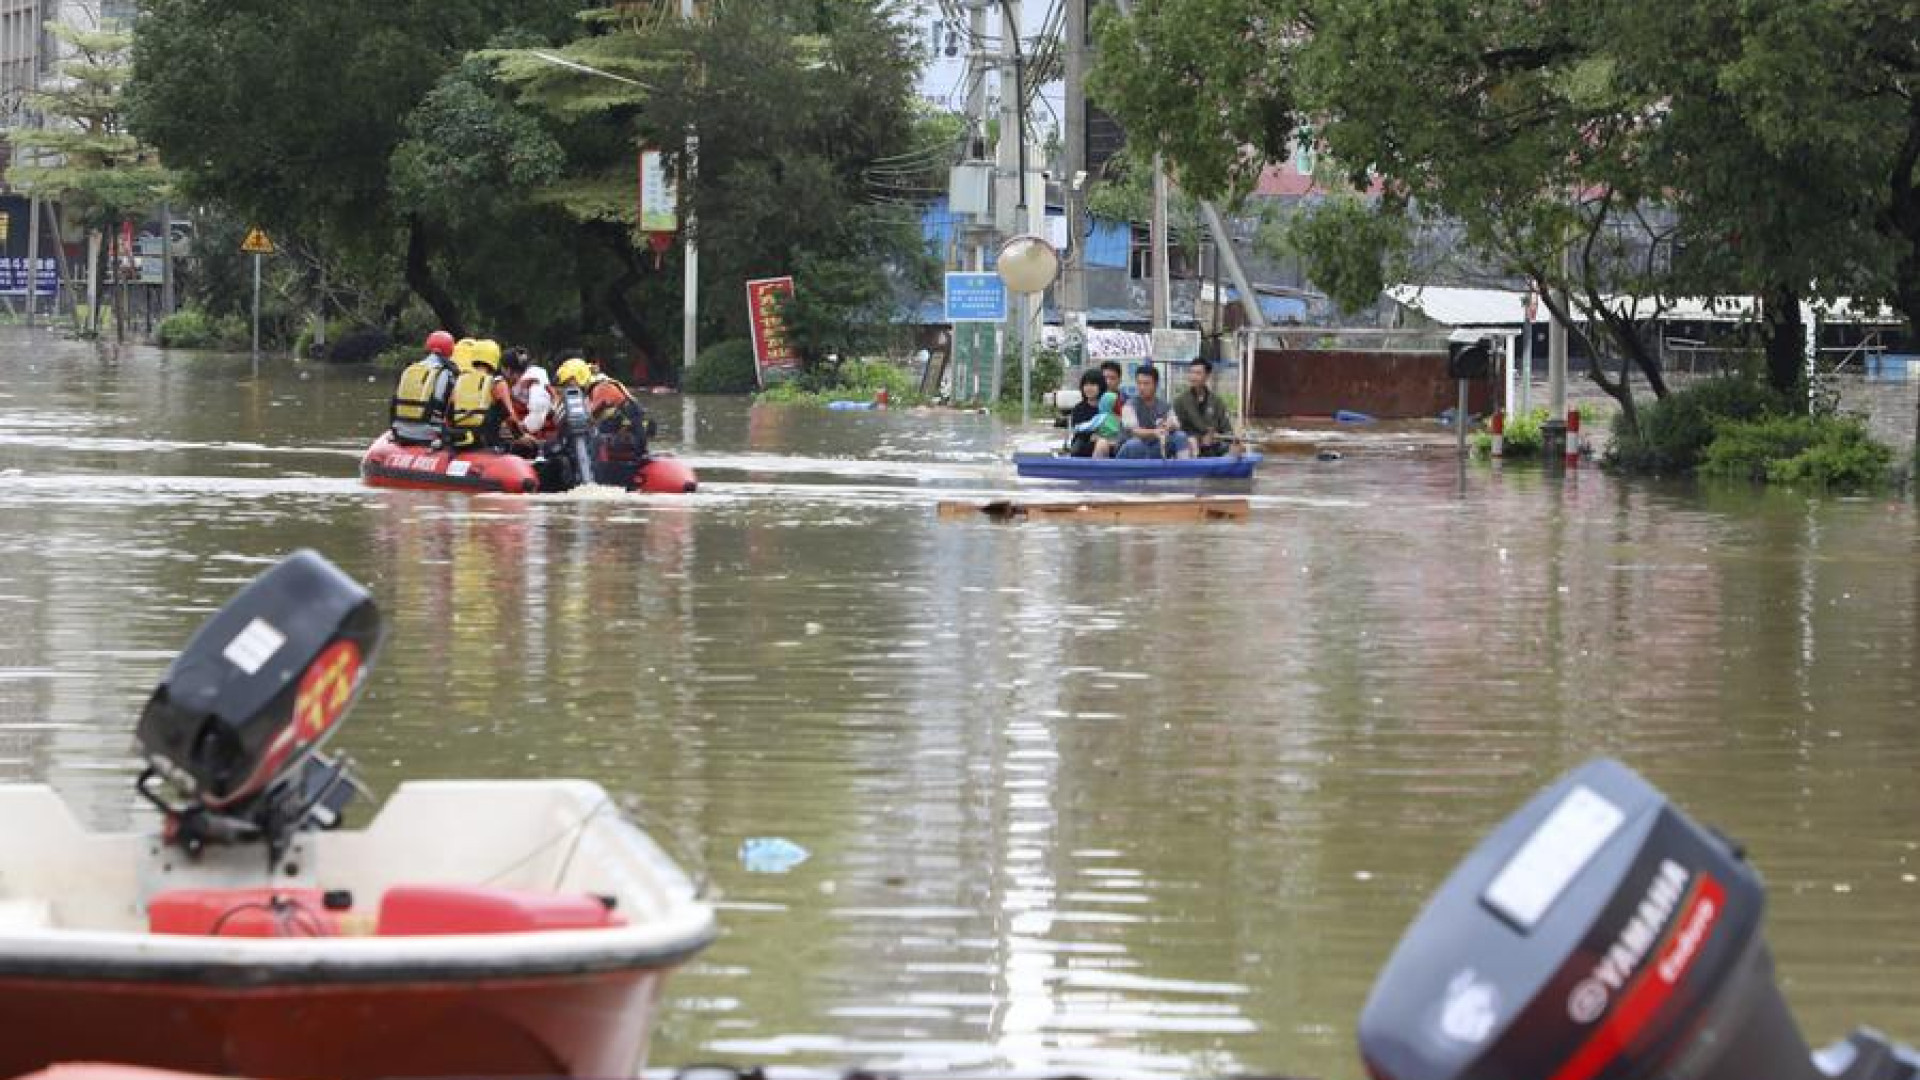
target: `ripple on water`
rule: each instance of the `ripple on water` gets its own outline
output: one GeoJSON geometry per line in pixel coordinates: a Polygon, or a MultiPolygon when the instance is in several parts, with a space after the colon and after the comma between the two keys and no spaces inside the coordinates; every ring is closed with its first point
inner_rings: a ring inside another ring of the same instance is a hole
{"type": "Polygon", "coordinates": [[[1920,889],[1920,753],[1908,729],[1920,696],[1920,536],[1911,504],[1710,495],[1454,464],[1390,432],[1333,465],[1278,460],[1251,486],[1252,520],[1203,530],[940,523],[940,498],[1034,496],[1002,464],[1012,434],[987,417],[810,414],[668,398],[648,405],[704,477],[695,499],[594,492],[530,500],[366,491],[351,474],[387,387],[315,368],[311,379],[209,358],[203,371],[135,349],[107,399],[86,379],[0,410],[0,515],[0,778],[51,781],[96,825],[131,820],[129,727],[168,658],[222,591],[291,546],[316,545],[373,588],[392,622],[385,654],[343,743],[385,791],[405,777],[585,775],[635,799],[648,828],[714,881],[725,935],[672,984],[654,1060],[1061,1072],[1132,1078],[1252,1071],[1353,1075],[1352,1026],[1374,971],[1425,894],[1477,837],[1537,785],[1592,753],[1618,754],[1747,845],[1772,886],[1769,932],[1805,1028],[1824,1039],[1862,1022],[1920,1037],[1920,944],[1907,929],[1920,889]],[[736,852],[751,837],[790,838],[812,857],[784,875],[748,873],[736,852]]]}

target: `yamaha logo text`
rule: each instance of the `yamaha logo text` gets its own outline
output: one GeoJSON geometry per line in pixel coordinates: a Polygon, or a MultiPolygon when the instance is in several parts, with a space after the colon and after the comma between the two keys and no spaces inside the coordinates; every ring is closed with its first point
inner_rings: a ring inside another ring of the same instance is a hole
{"type": "Polygon", "coordinates": [[[1575,986],[1568,999],[1569,1018],[1580,1024],[1590,1024],[1605,1012],[1613,996],[1623,989],[1651,950],[1685,894],[1691,875],[1686,868],[1669,859],[1663,862],[1634,913],[1611,946],[1589,974],[1575,986]]]}

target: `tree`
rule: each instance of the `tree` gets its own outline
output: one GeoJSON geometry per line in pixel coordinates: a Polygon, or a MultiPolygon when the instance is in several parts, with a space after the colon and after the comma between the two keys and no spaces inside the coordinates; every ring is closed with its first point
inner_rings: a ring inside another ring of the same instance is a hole
{"type": "MultiPolygon", "coordinates": [[[[89,231],[89,294],[98,297],[103,231],[117,231],[123,222],[144,217],[160,202],[170,181],[155,152],[127,131],[125,88],[130,72],[128,35],[111,25],[93,31],[55,22],[45,28],[68,55],[59,65],[57,83],[33,97],[33,106],[45,115],[45,126],[19,129],[12,134],[14,156],[6,180],[26,193],[59,203],[67,222],[82,224],[89,231]]],[[[100,311],[97,302],[91,314],[93,330],[100,328],[100,311]]]]}
{"type": "MultiPolygon", "coordinates": [[[[883,167],[915,152],[914,58],[902,30],[879,1],[795,4],[769,0],[732,0],[692,23],[653,17],[647,4],[589,12],[586,33],[558,51],[562,60],[627,79],[631,84],[560,66],[522,52],[498,53],[501,79],[518,86],[520,103],[568,129],[569,173],[543,196],[600,239],[610,252],[625,250],[624,269],[607,283],[609,306],[619,312],[629,293],[668,276],[651,269],[635,236],[634,161],[639,145],[659,146],[680,182],[683,224],[691,219],[702,257],[702,320],[708,332],[727,339],[745,335],[747,311],[739,288],[745,280],[793,273],[798,279],[796,338],[812,357],[847,348],[849,329],[891,317],[896,280],[928,281],[931,274],[915,211],[891,205],[898,170],[883,167]],[[691,170],[683,148],[689,131],[699,136],[697,169],[691,170]]],[[[652,336],[639,311],[621,320],[630,338],[652,336]]]]}
{"type": "Polygon", "coordinates": [[[463,55],[503,33],[521,31],[551,35],[567,32],[576,4],[563,0],[351,0],[290,4],[267,0],[146,0],[133,39],[134,78],[129,89],[133,126],[180,173],[187,192],[277,233],[321,247],[349,250],[366,264],[403,245],[407,282],[448,326],[462,326],[461,312],[431,274],[434,238],[430,223],[397,209],[389,183],[390,164],[414,108],[463,55]]]}
{"type": "MultiPolygon", "coordinates": [[[[1912,203],[1912,238],[1920,242],[1920,200],[1912,167],[1920,154],[1920,119],[1910,91],[1916,45],[1914,5],[1859,5],[1846,0],[1711,0],[1679,9],[1649,0],[1576,0],[1548,5],[1519,0],[1141,0],[1133,20],[1109,22],[1097,82],[1123,120],[1170,153],[1187,185],[1230,192],[1304,115],[1334,159],[1351,163],[1356,188],[1379,180],[1384,228],[1438,218],[1458,223],[1462,242],[1494,271],[1530,281],[1558,316],[1581,315],[1597,356],[1618,358],[1617,371],[1597,361],[1589,373],[1632,413],[1631,374],[1662,395],[1666,388],[1647,329],[1666,298],[1690,292],[1752,291],[1764,299],[1776,382],[1796,375],[1798,300],[1898,291],[1920,271],[1920,243],[1903,247],[1902,208],[1912,203]],[[1254,27],[1280,27],[1274,62],[1238,89],[1189,69],[1156,70],[1140,43],[1240,40],[1254,27]],[[1864,52],[1868,62],[1832,62],[1864,52]]],[[[1326,229],[1323,238],[1349,244],[1352,238],[1326,229]]]]}
{"type": "Polygon", "coordinates": [[[1183,186],[1202,197],[1219,198],[1249,192],[1265,164],[1290,156],[1301,112],[1295,66],[1301,46],[1311,38],[1310,0],[1138,0],[1135,17],[1122,18],[1111,8],[1100,8],[1095,23],[1100,45],[1098,62],[1089,79],[1089,91],[1179,166],[1183,186]]]}

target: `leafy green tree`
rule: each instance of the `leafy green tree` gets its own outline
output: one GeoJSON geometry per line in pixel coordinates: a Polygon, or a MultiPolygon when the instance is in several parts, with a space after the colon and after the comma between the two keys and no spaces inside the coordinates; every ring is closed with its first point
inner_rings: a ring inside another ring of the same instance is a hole
{"type": "MultiPolygon", "coordinates": [[[[1441,218],[1459,224],[1461,241],[1492,271],[1532,281],[1558,313],[1583,315],[1597,353],[1619,358],[1617,372],[1597,363],[1590,373],[1632,413],[1629,373],[1666,392],[1647,326],[1666,296],[1747,291],[1763,297],[1775,384],[1797,378],[1798,300],[1888,294],[1909,316],[1920,307],[1920,196],[1913,167],[1920,156],[1920,111],[1911,108],[1920,14],[1911,4],[1863,5],[1846,0],[1708,0],[1679,8],[1652,0],[1582,0],[1546,5],[1518,0],[1140,0],[1134,19],[1108,21],[1096,85],[1133,131],[1169,153],[1186,185],[1203,194],[1232,194],[1307,116],[1333,159],[1350,163],[1355,188],[1381,181],[1380,223],[1362,230],[1331,228],[1303,235],[1348,286],[1364,280],[1365,248],[1392,254],[1391,230],[1441,218]],[[1263,59],[1223,56],[1224,80],[1179,59],[1190,43],[1235,41],[1272,33],[1263,59]]],[[[1348,207],[1334,223],[1357,226],[1348,207]]]]}
{"type": "MultiPolygon", "coordinates": [[[[1134,223],[1150,222],[1152,215],[1152,172],[1150,167],[1140,167],[1132,153],[1123,151],[1108,161],[1104,174],[1088,187],[1086,208],[1092,215],[1111,221],[1134,223]]],[[[1196,261],[1205,228],[1196,199],[1182,188],[1169,192],[1168,211],[1168,244],[1196,261]]]]}
{"type": "Polygon", "coordinates": [[[1294,72],[1299,50],[1310,38],[1311,0],[1138,0],[1134,18],[1119,18],[1116,8],[1100,8],[1095,23],[1100,45],[1098,63],[1090,78],[1089,90],[1178,165],[1183,186],[1203,197],[1216,198],[1249,192],[1265,164],[1290,156],[1301,111],[1294,72]]]}
{"type": "Polygon", "coordinates": [[[474,332],[491,336],[558,344],[580,335],[578,291],[571,275],[553,271],[575,265],[577,254],[573,225],[561,212],[538,201],[539,190],[564,178],[568,164],[564,149],[536,116],[516,107],[492,75],[492,65],[475,56],[448,72],[406,119],[406,135],[392,154],[390,185],[395,209],[432,241],[431,277],[483,322],[474,332]]]}
{"type": "MultiPolygon", "coordinates": [[[[93,242],[89,273],[97,288],[104,250],[100,242],[102,232],[115,232],[124,221],[144,218],[161,201],[170,181],[155,152],[127,130],[125,87],[130,73],[129,36],[112,25],[91,31],[62,23],[50,23],[46,29],[68,55],[59,65],[57,82],[32,98],[46,120],[41,127],[16,129],[12,134],[13,154],[6,181],[25,192],[59,204],[68,224],[83,224],[93,242]]],[[[98,307],[92,312],[94,329],[99,329],[98,307]]]]}
{"type": "MultiPolygon", "coordinates": [[[[794,274],[798,280],[795,335],[810,357],[844,351],[860,338],[859,327],[892,319],[896,289],[902,281],[924,284],[932,273],[913,209],[894,205],[898,170],[877,181],[874,168],[912,157],[920,126],[914,102],[915,60],[908,40],[880,1],[794,4],[770,0],[733,0],[692,23],[652,17],[649,5],[596,10],[587,15],[588,33],[549,55],[617,78],[563,66],[524,50],[496,53],[502,79],[519,87],[521,104],[564,127],[569,173],[542,196],[600,239],[622,266],[605,284],[610,308],[667,297],[651,285],[679,280],[675,262],[652,268],[636,234],[635,155],[640,144],[660,147],[680,182],[683,227],[690,220],[701,249],[703,329],[706,336],[744,337],[747,317],[741,286],[747,279],[794,274]],[[691,171],[683,149],[689,131],[698,135],[698,159],[691,171]]],[[[651,303],[619,320],[630,338],[651,338],[650,322],[670,321],[673,309],[651,303]]]]}
{"type": "Polygon", "coordinates": [[[350,249],[365,266],[397,248],[405,252],[405,282],[452,328],[464,327],[458,304],[433,274],[433,224],[396,206],[388,176],[393,156],[415,107],[464,54],[511,30],[553,35],[569,32],[576,4],[567,0],[348,0],[292,4],[269,0],[145,0],[133,39],[134,78],[129,89],[133,129],[160,149],[163,160],[178,171],[190,196],[220,204],[279,235],[329,249],[350,249]]]}

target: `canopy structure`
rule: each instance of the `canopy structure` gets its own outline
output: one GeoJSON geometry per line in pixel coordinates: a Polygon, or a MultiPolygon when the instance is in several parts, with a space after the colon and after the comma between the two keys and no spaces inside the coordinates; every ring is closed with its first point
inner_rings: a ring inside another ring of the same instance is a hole
{"type": "MultiPolygon", "coordinates": [[[[1517,327],[1524,323],[1527,292],[1519,290],[1402,284],[1385,289],[1388,298],[1440,325],[1450,327],[1517,327]]],[[[1751,296],[1736,296],[1657,298],[1611,295],[1603,298],[1611,309],[1639,318],[1673,322],[1746,322],[1758,317],[1758,302],[1751,296]]],[[[1882,307],[1842,299],[1814,306],[1820,322],[1894,326],[1902,320],[1882,307]]],[[[1536,314],[1536,322],[1549,318],[1543,306],[1536,314]]],[[[1575,322],[1588,321],[1577,309],[1572,314],[1575,322]]]]}

